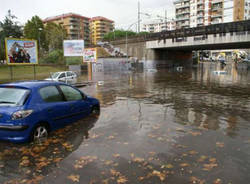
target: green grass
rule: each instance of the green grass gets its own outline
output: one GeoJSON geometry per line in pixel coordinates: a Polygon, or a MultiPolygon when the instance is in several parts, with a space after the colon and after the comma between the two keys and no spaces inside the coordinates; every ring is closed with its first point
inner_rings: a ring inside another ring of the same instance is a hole
{"type": "MultiPolygon", "coordinates": [[[[13,75],[13,79],[12,81],[25,80],[29,80],[34,79],[34,67],[32,66],[12,66],[13,75]]],[[[44,65],[46,66],[41,65],[37,65],[35,66],[36,74],[36,79],[43,79],[49,77],[51,72],[62,71],[66,70],[66,67],[64,66],[58,66],[56,65],[52,66],[44,65]]],[[[11,78],[10,66],[2,65],[0,65],[0,83],[9,82],[11,81],[11,78]]]]}

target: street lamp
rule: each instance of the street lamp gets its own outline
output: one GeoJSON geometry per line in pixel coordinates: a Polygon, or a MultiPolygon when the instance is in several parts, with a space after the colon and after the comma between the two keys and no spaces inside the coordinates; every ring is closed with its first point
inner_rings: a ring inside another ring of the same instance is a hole
{"type": "Polygon", "coordinates": [[[127,55],[126,53],[127,56],[127,60],[128,58],[128,37],[127,33],[130,28],[134,25],[141,21],[140,19],[137,23],[137,21],[133,23],[127,28],[126,33],[126,49],[127,55]]]}
{"type": "Polygon", "coordinates": [[[38,34],[39,32],[38,37],[39,44],[38,42],[39,46],[39,52],[40,50],[41,45],[40,40],[40,31],[44,30],[42,29],[44,28],[38,28],[38,34]]]}

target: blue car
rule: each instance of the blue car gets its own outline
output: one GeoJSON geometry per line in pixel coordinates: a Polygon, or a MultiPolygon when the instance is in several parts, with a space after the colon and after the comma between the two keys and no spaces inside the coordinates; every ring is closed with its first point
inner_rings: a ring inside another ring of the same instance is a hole
{"type": "Polygon", "coordinates": [[[47,81],[22,81],[24,82],[19,82],[4,84],[0,85],[0,140],[5,140],[17,143],[21,142],[36,141],[40,141],[47,138],[49,132],[65,126],[91,114],[100,114],[100,105],[98,100],[92,97],[86,95],[78,89],[64,83],[47,81]]]}

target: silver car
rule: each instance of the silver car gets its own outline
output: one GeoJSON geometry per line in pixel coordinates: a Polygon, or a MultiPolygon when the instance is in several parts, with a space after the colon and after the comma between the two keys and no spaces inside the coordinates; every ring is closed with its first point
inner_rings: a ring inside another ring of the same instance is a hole
{"type": "Polygon", "coordinates": [[[77,74],[75,72],[71,71],[63,71],[59,72],[56,72],[51,74],[50,78],[46,78],[45,80],[55,81],[69,83],[69,84],[73,84],[77,82],[77,74]]]}

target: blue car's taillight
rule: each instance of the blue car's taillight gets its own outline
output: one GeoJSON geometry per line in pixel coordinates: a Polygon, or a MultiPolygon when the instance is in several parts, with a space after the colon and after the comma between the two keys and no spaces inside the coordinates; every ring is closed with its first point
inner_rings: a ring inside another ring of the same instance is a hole
{"type": "Polygon", "coordinates": [[[12,114],[12,120],[16,120],[25,118],[29,116],[31,113],[32,115],[33,110],[20,110],[22,111],[18,111],[12,114]]]}

